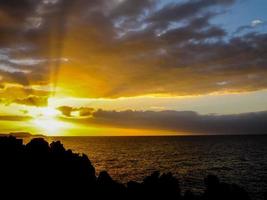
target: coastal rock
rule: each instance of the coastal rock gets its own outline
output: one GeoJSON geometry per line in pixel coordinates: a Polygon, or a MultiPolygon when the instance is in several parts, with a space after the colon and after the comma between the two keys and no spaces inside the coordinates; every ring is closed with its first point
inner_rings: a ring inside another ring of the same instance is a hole
{"type": "Polygon", "coordinates": [[[1,162],[0,169],[0,194],[11,199],[15,198],[36,199],[44,198],[48,199],[52,197],[80,199],[150,199],[179,200],[231,200],[237,199],[248,200],[250,199],[246,191],[238,186],[233,184],[221,183],[217,176],[210,175],[204,179],[206,189],[202,195],[195,195],[191,192],[187,191],[182,195],[178,179],[170,173],[162,174],[155,172],[148,176],[141,182],[137,182],[131,181],[124,185],[116,181],[105,171],[100,172],[97,178],[95,169],[88,157],[84,154],[81,155],[65,149],[63,145],[58,141],[53,142],[50,144],[42,138],[34,138],[28,144],[24,145],[22,140],[9,135],[9,137],[0,137],[0,158],[1,162]]]}

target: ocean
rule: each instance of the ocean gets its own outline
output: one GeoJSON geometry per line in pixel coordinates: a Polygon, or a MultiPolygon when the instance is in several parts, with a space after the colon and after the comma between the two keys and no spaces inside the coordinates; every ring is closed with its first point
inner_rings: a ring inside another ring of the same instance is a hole
{"type": "Polygon", "coordinates": [[[203,191],[203,178],[209,174],[215,174],[223,181],[230,183],[235,183],[245,188],[253,199],[262,199],[263,191],[267,191],[267,136],[185,136],[139,137],[51,137],[47,138],[48,141],[59,140],[63,143],[65,147],[79,153],[86,153],[95,167],[97,173],[103,170],[107,170],[110,175],[116,180],[125,183],[130,180],[140,181],[146,176],[155,171],[166,172],[172,172],[180,181],[182,190],[194,188],[194,192],[198,193],[203,191]]]}

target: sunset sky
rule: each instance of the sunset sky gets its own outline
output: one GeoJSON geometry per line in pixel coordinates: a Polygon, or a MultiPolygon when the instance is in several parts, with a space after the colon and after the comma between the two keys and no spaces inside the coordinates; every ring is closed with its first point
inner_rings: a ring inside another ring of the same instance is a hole
{"type": "Polygon", "coordinates": [[[65,136],[70,135],[139,135],[190,134],[267,134],[267,0],[110,0],[0,0],[0,133],[23,131],[40,134],[65,136]]]}

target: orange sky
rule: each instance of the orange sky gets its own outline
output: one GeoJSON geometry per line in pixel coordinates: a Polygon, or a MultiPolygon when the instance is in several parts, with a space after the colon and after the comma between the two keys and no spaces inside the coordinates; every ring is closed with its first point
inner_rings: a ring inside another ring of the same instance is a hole
{"type": "Polygon", "coordinates": [[[252,12],[250,21],[245,21],[245,12],[241,22],[234,24],[227,20],[231,9],[235,11],[241,8],[238,2],[230,0],[216,1],[208,3],[184,1],[156,1],[144,0],[136,2],[111,0],[95,1],[38,1],[34,2],[26,0],[16,6],[9,3],[0,3],[0,121],[1,127],[0,132],[25,131],[50,135],[146,135],[179,134],[206,134],[265,133],[266,129],[262,124],[266,122],[267,98],[266,44],[267,38],[266,32],[262,28],[266,24],[260,11],[257,19],[252,12]]]}

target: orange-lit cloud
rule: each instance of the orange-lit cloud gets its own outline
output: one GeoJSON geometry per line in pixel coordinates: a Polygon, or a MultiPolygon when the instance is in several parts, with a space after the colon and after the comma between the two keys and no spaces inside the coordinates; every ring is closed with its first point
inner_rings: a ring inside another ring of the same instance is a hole
{"type": "Polygon", "coordinates": [[[107,1],[103,0],[97,1],[33,1],[25,0],[21,1],[11,0],[0,3],[0,21],[5,22],[0,24],[1,34],[0,47],[0,73],[3,82],[25,85],[42,84],[52,84],[59,88],[58,94],[67,96],[94,97],[114,98],[125,96],[135,96],[151,94],[184,96],[182,95],[197,95],[223,91],[237,92],[252,91],[263,89],[267,87],[265,66],[266,62],[266,33],[252,33],[244,35],[230,36],[224,28],[209,22],[221,13],[211,11],[215,6],[225,9],[233,4],[235,0],[212,1],[208,0],[190,1],[182,3],[171,3],[160,7],[157,1],[144,0],[140,1],[107,1]]]}
{"type": "MultiPolygon", "coordinates": [[[[22,117],[29,115],[30,111],[45,106],[51,107],[51,99],[72,98],[87,102],[82,104],[70,102],[58,104],[52,108],[58,108],[64,116],[64,120],[73,120],[73,123],[121,128],[178,131],[211,133],[217,127],[219,132],[227,131],[229,126],[234,127],[237,132],[253,130],[254,126],[262,127],[253,120],[253,114],[239,115],[242,112],[256,112],[266,110],[265,104],[267,84],[267,31],[257,31],[257,27],[264,24],[265,20],[255,21],[248,26],[237,27],[231,32],[215,20],[235,4],[237,0],[205,0],[183,1],[137,0],[74,0],[9,0],[0,2],[0,98],[1,114],[17,116],[19,110],[26,111],[20,113],[22,117]],[[226,101],[227,94],[246,94],[251,91],[250,96],[235,95],[232,100],[226,101]],[[214,111],[221,114],[237,113],[238,115],[217,116],[206,114],[214,111]],[[247,129],[241,129],[239,125],[249,119],[251,123],[247,129]],[[236,122],[236,126],[226,123],[229,118],[236,122]],[[174,110],[192,110],[192,112],[181,113],[174,110]],[[213,122],[204,129],[202,123],[213,122]],[[176,100],[184,96],[185,100],[176,100]],[[139,111],[121,111],[131,109],[139,111]]],[[[262,117],[266,113],[258,113],[262,117]]],[[[263,126],[262,131],[267,130],[263,126]]]]}
{"type": "Polygon", "coordinates": [[[14,100],[14,103],[26,105],[33,106],[44,107],[48,105],[47,97],[43,97],[30,95],[31,96],[29,96],[25,98],[19,98],[14,100]]]}

